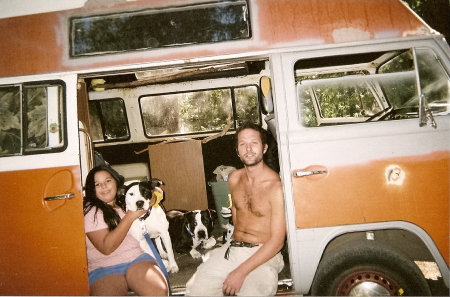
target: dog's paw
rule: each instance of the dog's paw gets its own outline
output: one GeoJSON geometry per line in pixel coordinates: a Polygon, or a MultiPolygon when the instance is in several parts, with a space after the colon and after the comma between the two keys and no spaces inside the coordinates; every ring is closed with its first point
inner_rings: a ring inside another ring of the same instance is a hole
{"type": "Polygon", "coordinates": [[[206,252],[203,256],[202,254],[202,261],[205,262],[209,259],[210,253],[210,251],[206,252]]]}
{"type": "Polygon", "coordinates": [[[170,273],[177,273],[179,270],[179,266],[178,268],[177,264],[173,264],[175,265],[168,265],[166,268],[166,270],[170,273]]]}
{"type": "Polygon", "coordinates": [[[167,253],[163,251],[164,252],[159,251],[160,257],[163,259],[168,259],[168,254],[167,253]]]}
{"type": "Polygon", "coordinates": [[[195,249],[192,249],[190,252],[191,256],[195,259],[201,258],[201,256],[202,256],[200,252],[195,249]]]}
{"type": "Polygon", "coordinates": [[[210,249],[216,245],[216,241],[214,237],[211,237],[204,243],[203,247],[206,249],[210,249]]]}
{"type": "Polygon", "coordinates": [[[162,261],[164,265],[166,268],[167,271],[169,266],[169,261],[166,259],[162,259],[162,261]]]}

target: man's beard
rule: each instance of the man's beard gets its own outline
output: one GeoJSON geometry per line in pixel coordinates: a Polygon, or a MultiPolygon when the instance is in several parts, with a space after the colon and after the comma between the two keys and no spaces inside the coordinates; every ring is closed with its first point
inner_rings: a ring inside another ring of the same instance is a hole
{"type": "Polygon", "coordinates": [[[248,167],[257,165],[258,164],[263,161],[263,155],[258,155],[257,157],[252,160],[247,159],[243,157],[240,157],[241,161],[244,165],[248,167]]]}

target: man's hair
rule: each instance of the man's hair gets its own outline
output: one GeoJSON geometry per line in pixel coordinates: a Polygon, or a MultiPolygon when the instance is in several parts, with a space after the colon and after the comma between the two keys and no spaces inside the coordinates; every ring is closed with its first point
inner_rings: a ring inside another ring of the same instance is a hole
{"type": "Polygon", "coordinates": [[[235,138],[235,146],[237,149],[238,143],[238,135],[242,130],[247,129],[252,129],[258,132],[260,132],[259,133],[263,146],[267,144],[268,144],[267,131],[259,125],[250,122],[246,122],[242,124],[241,124],[236,131],[235,138]]]}

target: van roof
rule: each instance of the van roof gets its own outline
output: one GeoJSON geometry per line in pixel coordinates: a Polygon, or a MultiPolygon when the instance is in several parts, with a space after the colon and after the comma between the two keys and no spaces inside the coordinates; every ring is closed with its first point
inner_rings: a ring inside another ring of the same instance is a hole
{"type": "MultiPolygon", "coordinates": [[[[247,0],[251,23],[251,38],[211,44],[199,44],[169,48],[158,48],[124,53],[74,58],[69,55],[69,43],[70,19],[75,16],[86,16],[156,8],[160,10],[167,6],[167,1],[152,0],[148,1],[132,1],[106,6],[101,4],[93,7],[89,0],[83,8],[0,19],[0,40],[4,41],[0,44],[0,77],[41,73],[88,69],[118,65],[174,60],[181,60],[220,55],[237,54],[245,52],[272,50],[288,47],[317,46],[329,44],[436,34],[433,30],[404,3],[398,0],[247,0]]],[[[173,0],[170,7],[182,5],[205,3],[205,0],[187,1],[173,0]]]]}

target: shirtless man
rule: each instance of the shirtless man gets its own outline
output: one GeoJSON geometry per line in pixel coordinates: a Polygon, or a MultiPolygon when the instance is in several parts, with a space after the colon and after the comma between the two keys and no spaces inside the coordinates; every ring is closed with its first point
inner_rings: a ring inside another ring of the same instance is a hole
{"type": "Polygon", "coordinates": [[[197,272],[187,284],[186,295],[250,295],[254,296],[275,295],[277,290],[278,274],[284,266],[283,258],[280,251],[283,246],[286,232],[284,205],[281,182],[278,174],[267,166],[263,160],[263,156],[267,149],[267,138],[264,130],[261,127],[248,123],[241,126],[236,133],[237,141],[237,153],[245,167],[232,172],[229,176],[228,183],[230,188],[232,200],[232,215],[234,226],[234,231],[231,242],[228,242],[221,247],[212,251],[209,259],[198,267],[197,272]]]}

